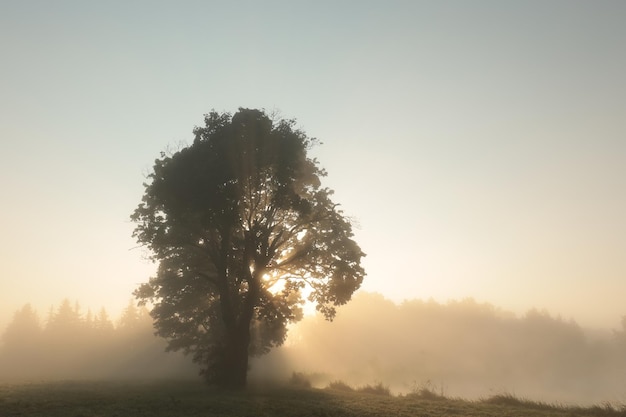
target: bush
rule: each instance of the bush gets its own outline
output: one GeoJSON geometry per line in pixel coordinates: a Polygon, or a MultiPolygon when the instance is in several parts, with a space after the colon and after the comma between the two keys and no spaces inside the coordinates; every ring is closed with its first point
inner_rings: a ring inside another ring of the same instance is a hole
{"type": "Polygon", "coordinates": [[[439,388],[439,393],[437,393],[437,387],[429,380],[419,385],[415,385],[409,394],[407,394],[407,397],[419,398],[429,400],[445,400],[446,398],[444,394],[443,385],[439,388]]]}
{"type": "Polygon", "coordinates": [[[311,382],[309,376],[303,373],[299,372],[293,372],[291,377],[289,381],[290,385],[291,385],[304,388],[311,388],[311,382]]]}
{"type": "Polygon", "coordinates": [[[358,388],[357,391],[360,392],[369,394],[389,396],[391,395],[389,388],[385,386],[381,383],[377,383],[376,385],[369,385],[369,384],[358,388]]]}
{"type": "Polygon", "coordinates": [[[354,388],[353,388],[344,382],[342,381],[337,380],[330,383],[327,387],[327,389],[338,391],[350,392],[354,391],[354,388]]]}
{"type": "Polygon", "coordinates": [[[559,408],[555,405],[549,404],[543,402],[533,401],[526,399],[521,399],[512,394],[508,393],[501,393],[482,400],[482,402],[489,404],[494,404],[506,406],[512,406],[523,407],[531,409],[540,409],[538,410],[554,409],[559,408]]]}

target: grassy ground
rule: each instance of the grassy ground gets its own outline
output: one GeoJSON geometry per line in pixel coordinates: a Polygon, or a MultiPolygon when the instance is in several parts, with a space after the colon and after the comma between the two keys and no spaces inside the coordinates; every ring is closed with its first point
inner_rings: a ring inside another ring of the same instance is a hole
{"type": "Polygon", "coordinates": [[[168,381],[147,383],[135,382],[71,382],[37,383],[14,385],[0,385],[0,417],[56,417],[85,417],[122,416],[126,417],[225,416],[257,417],[290,416],[316,417],[329,416],[357,416],[362,417],[373,416],[569,416],[626,416],[626,411],[613,409],[607,406],[587,408],[567,408],[521,400],[505,394],[480,401],[467,401],[440,397],[427,391],[401,397],[371,394],[357,391],[284,387],[268,387],[251,389],[247,392],[236,393],[211,390],[201,383],[168,381]]]}

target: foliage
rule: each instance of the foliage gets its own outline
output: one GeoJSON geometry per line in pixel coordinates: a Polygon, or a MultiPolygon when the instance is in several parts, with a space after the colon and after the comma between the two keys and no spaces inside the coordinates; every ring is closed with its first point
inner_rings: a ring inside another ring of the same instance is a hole
{"type": "Polygon", "coordinates": [[[171,155],[162,154],[156,161],[141,203],[131,217],[137,224],[133,237],[149,249],[153,260],[159,263],[157,275],[139,287],[135,294],[142,303],[150,303],[157,333],[168,340],[168,350],[183,350],[202,366],[207,380],[225,386],[239,387],[245,384],[249,356],[264,354],[285,340],[287,324],[302,318],[303,290],[308,290],[308,298],[327,319],[333,319],[336,306],[346,303],[361,283],[364,275],[360,262],[363,253],[353,240],[351,226],[331,199],[332,190],[322,187],[320,179],[326,173],[306,154],[315,141],[293,127],[296,122],[285,120],[272,121],[263,111],[241,109],[235,115],[212,112],[205,117],[205,127],[196,127],[194,143],[171,155]]]}

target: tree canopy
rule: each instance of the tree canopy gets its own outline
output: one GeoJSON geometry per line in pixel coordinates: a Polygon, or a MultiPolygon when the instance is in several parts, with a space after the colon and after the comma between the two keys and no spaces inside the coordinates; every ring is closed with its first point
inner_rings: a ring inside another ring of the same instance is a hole
{"type": "Polygon", "coordinates": [[[330,321],[335,315],[335,307],[349,301],[354,291],[360,287],[364,276],[361,259],[365,255],[354,240],[351,225],[331,198],[333,191],[322,186],[320,179],[327,174],[307,153],[315,141],[296,128],[294,120],[273,120],[262,110],[240,109],[234,114],[212,112],[205,116],[205,127],[195,127],[193,144],[172,154],[162,153],[148,179],[142,201],[130,218],[137,224],[134,234],[139,243],[147,247],[158,266],[157,274],[135,291],[140,302],[153,304],[152,314],[157,334],[166,338],[169,350],[182,350],[202,365],[202,372],[209,381],[225,387],[239,388],[245,386],[249,356],[265,353],[285,340],[287,324],[301,319],[304,296],[330,321]]]}

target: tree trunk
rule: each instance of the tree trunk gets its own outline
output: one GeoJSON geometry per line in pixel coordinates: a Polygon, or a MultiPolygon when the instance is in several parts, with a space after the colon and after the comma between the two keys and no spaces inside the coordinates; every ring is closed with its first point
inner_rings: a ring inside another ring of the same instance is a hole
{"type": "Polygon", "coordinates": [[[250,335],[249,323],[242,323],[233,329],[229,329],[227,341],[223,355],[223,361],[219,384],[222,388],[240,390],[246,387],[248,367],[250,335]]]}
{"type": "MultiPolygon", "coordinates": [[[[220,298],[226,332],[226,342],[221,356],[222,360],[217,381],[222,388],[240,390],[246,387],[249,357],[250,333],[250,326],[254,313],[254,308],[258,300],[260,290],[258,277],[250,274],[247,280],[249,288],[245,298],[240,305],[241,309],[237,315],[233,308],[226,284],[220,290],[220,298]]],[[[247,260],[244,264],[248,264],[247,260]]]]}

